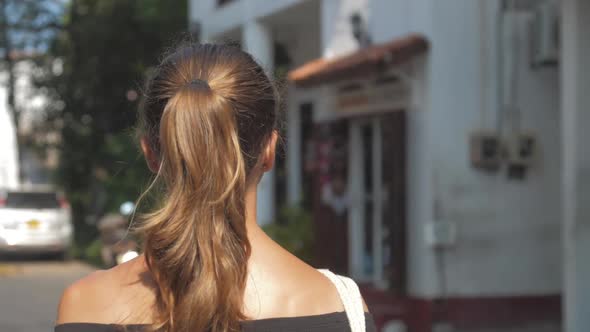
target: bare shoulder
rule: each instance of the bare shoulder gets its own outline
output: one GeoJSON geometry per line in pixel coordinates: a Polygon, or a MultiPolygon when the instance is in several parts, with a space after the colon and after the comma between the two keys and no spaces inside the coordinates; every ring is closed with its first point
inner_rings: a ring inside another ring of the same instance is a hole
{"type": "Polygon", "coordinates": [[[85,322],[109,324],[114,323],[146,323],[149,318],[155,296],[145,271],[145,265],[141,257],[107,270],[94,272],[71,285],[63,293],[58,310],[57,323],[85,322]]]}
{"type": "MultiPolygon", "coordinates": [[[[292,303],[293,308],[289,309],[289,315],[297,316],[310,315],[319,315],[329,313],[344,311],[344,307],[337,289],[332,280],[321,271],[297,259],[296,262],[292,261],[283,268],[282,284],[283,289],[289,293],[289,301],[282,302],[292,303]]],[[[369,311],[365,303],[365,311],[369,311]]]]}
{"type": "Polygon", "coordinates": [[[76,322],[92,322],[99,323],[102,321],[100,313],[104,311],[101,307],[104,306],[105,298],[110,290],[109,284],[112,272],[108,271],[96,271],[67,287],[63,293],[58,307],[57,324],[76,322]]]}
{"type": "Polygon", "coordinates": [[[263,238],[253,242],[253,250],[249,265],[250,276],[247,283],[245,297],[246,314],[253,319],[261,319],[279,317],[313,316],[345,311],[338,291],[332,281],[317,269],[296,257],[269,238],[263,238]]]}

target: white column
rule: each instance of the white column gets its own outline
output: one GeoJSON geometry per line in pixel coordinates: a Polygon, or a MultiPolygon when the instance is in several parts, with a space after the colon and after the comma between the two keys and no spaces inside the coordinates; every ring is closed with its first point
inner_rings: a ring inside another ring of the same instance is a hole
{"type": "MultiPolygon", "coordinates": [[[[16,129],[14,125],[13,119],[6,106],[0,106],[0,150],[2,153],[0,156],[0,188],[15,189],[20,185],[20,181],[18,177],[19,162],[18,157],[18,149],[16,135],[16,129]]],[[[2,101],[2,105],[7,105],[6,100],[6,89],[2,89],[0,92],[0,101],[2,101]]]]}
{"type": "MultiPolygon", "coordinates": [[[[243,43],[244,49],[253,55],[256,60],[260,63],[271,77],[273,76],[274,62],[273,41],[269,28],[257,21],[250,21],[244,25],[243,32],[243,43]]],[[[274,219],[275,213],[275,196],[274,191],[275,187],[274,174],[274,169],[264,175],[258,187],[257,208],[257,219],[259,224],[263,225],[271,223],[274,219]]]]}
{"type": "Polygon", "coordinates": [[[198,22],[202,19],[201,13],[202,13],[203,2],[199,2],[198,0],[189,0],[188,3],[188,15],[189,25],[198,22]]]}
{"type": "Polygon", "coordinates": [[[349,167],[348,182],[347,186],[350,200],[348,215],[348,230],[349,244],[348,248],[349,266],[349,273],[351,277],[359,279],[365,276],[363,266],[364,256],[364,231],[363,222],[365,214],[365,207],[364,200],[365,190],[362,159],[362,135],[360,126],[358,122],[350,121],[349,128],[349,167]]]}
{"type": "Polygon", "coordinates": [[[301,132],[301,120],[298,100],[295,97],[295,88],[291,87],[287,96],[288,105],[287,112],[287,158],[287,197],[289,205],[295,205],[301,202],[302,195],[301,193],[302,189],[302,160],[304,156],[301,155],[301,147],[302,143],[301,132]]]}
{"type": "Polygon", "coordinates": [[[590,52],[590,2],[586,0],[562,0],[561,70],[562,122],[562,200],[563,222],[562,226],[564,283],[563,297],[564,311],[564,332],[586,332],[590,326],[590,160],[589,144],[590,136],[590,52]]]}
{"type": "MultiPolygon", "coordinates": [[[[188,9],[189,29],[195,28],[191,25],[199,25],[199,37],[198,41],[201,43],[214,42],[210,35],[210,31],[206,28],[210,27],[209,21],[213,11],[216,10],[217,5],[215,0],[188,0],[188,9]]],[[[193,33],[195,31],[190,31],[193,33]]]]}
{"type": "Polygon", "coordinates": [[[320,2],[320,12],[321,18],[320,22],[321,26],[321,50],[323,58],[329,58],[334,56],[333,44],[333,40],[336,28],[337,21],[339,10],[341,0],[324,0],[320,2]]]}
{"type": "Polygon", "coordinates": [[[384,287],[383,268],[383,240],[384,236],[383,231],[383,160],[383,154],[381,121],[378,117],[372,120],[373,135],[372,138],[372,170],[373,175],[372,179],[373,197],[373,217],[372,224],[373,232],[372,236],[373,240],[372,246],[373,254],[373,282],[376,287],[384,287]]]}

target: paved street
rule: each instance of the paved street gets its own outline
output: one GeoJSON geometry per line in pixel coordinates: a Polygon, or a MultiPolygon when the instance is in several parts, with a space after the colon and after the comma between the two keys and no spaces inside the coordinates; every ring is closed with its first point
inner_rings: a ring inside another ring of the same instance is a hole
{"type": "Polygon", "coordinates": [[[48,260],[30,260],[23,261],[0,261],[0,332],[43,332],[52,331],[59,297],[67,285],[92,271],[90,267],[77,262],[55,262],[48,260]]]}

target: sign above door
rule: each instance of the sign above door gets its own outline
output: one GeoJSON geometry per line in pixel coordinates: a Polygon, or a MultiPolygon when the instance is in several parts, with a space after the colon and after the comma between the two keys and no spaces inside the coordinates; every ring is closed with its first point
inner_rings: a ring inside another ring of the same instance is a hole
{"type": "Polygon", "coordinates": [[[411,90],[405,82],[394,76],[390,76],[377,79],[351,82],[334,86],[333,91],[333,104],[330,108],[336,117],[381,113],[404,110],[410,102],[411,94],[411,90]]]}

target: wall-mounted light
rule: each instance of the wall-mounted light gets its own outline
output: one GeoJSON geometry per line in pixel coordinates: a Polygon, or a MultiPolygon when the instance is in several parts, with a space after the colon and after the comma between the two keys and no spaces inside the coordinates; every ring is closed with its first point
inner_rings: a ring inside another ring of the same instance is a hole
{"type": "Polygon", "coordinates": [[[359,12],[354,12],[350,17],[350,22],[352,29],[352,33],[354,37],[362,48],[370,45],[371,41],[367,26],[365,20],[359,12]]]}

